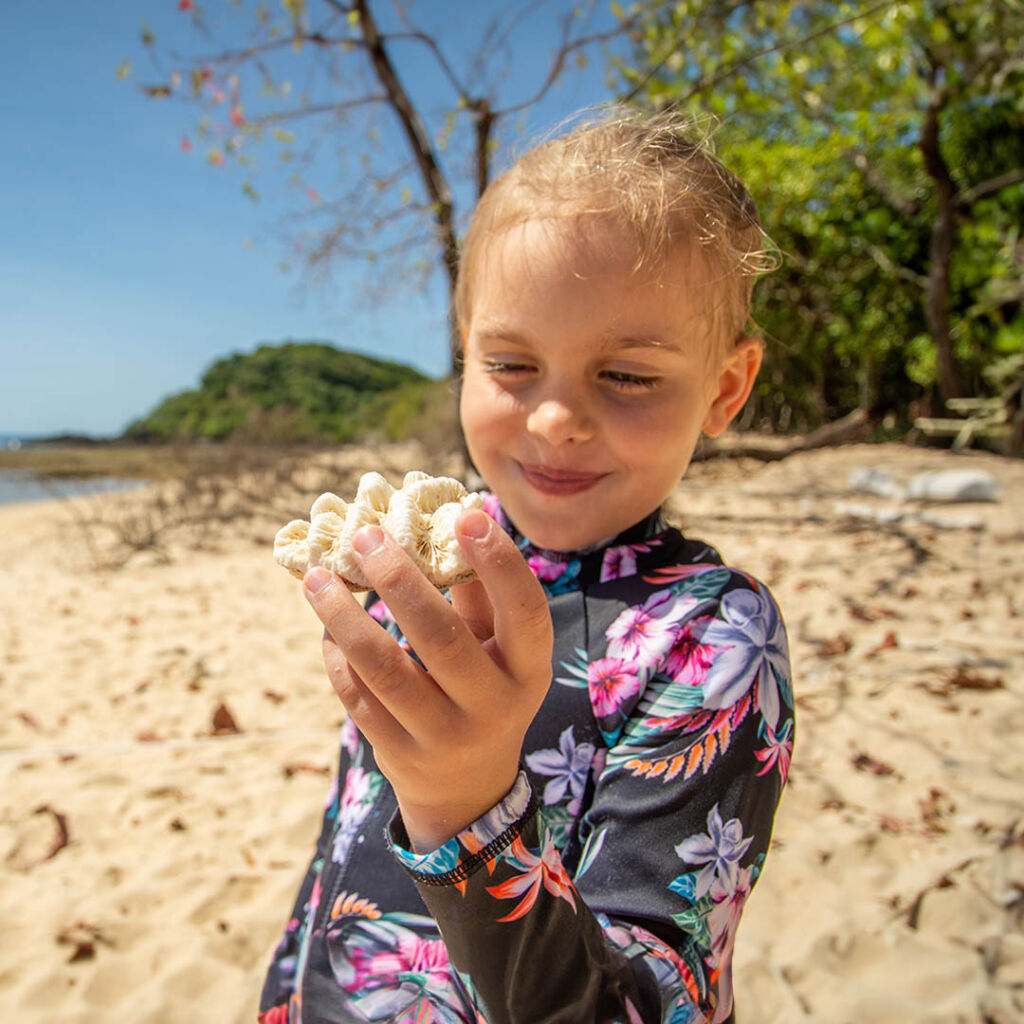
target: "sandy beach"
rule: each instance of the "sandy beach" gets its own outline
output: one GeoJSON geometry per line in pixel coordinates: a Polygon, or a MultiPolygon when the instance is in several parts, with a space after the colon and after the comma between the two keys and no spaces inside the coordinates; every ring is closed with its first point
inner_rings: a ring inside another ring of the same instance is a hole
{"type": "MultiPolygon", "coordinates": [[[[163,1024],[254,1022],[264,965],[283,925],[315,836],[343,714],[321,671],[318,625],[293,579],[273,562],[269,546],[289,502],[269,502],[250,516],[167,530],[153,547],[124,560],[110,536],[82,524],[141,512],[144,492],[0,507],[0,1006],[6,1019],[28,1022],[163,1024]]],[[[1007,1024],[1024,1019],[1024,464],[981,453],[955,454],[892,445],[827,448],[768,463],[736,458],[695,464],[671,500],[674,519],[772,587],[787,618],[794,664],[799,728],[790,784],[779,813],[772,852],[738,935],[736,995],[739,1024],[949,1022],[1007,1024]],[[941,504],[851,491],[850,472],[873,466],[901,484],[926,471],[969,468],[989,473],[1000,485],[996,502],[941,504]]],[[[339,494],[362,469],[439,469],[412,446],[381,453],[350,450],[312,476],[337,478],[339,494]]]]}

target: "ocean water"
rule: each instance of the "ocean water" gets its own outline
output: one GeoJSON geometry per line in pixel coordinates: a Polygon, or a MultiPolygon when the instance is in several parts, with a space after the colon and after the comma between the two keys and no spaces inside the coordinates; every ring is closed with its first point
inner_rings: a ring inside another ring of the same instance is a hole
{"type": "MultiPolygon", "coordinates": [[[[147,481],[102,477],[53,477],[37,474],[29,470],[0,468],[0,505],[6,505],[130,489],[145,485],[147,481]]],[[[0,432],[0,449],[19,449],[23,444],[32,442],[35,438],[0,432]]]]}
{"type": "Polygon", "coordinates": [[[28,471],[11,469],[0,469],[0,505],[12,504],[72,497],[81,495],[130,489],[145,485],[145,481],[128,480],[102,477],[54,477],[38,476],[28,471]]]}

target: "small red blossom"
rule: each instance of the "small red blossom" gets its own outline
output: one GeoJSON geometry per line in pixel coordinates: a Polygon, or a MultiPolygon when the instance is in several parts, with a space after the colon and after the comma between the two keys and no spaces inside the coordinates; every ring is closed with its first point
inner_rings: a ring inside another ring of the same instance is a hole
{"type": "Polygon", "coordinates": [[[520,874],[497,885],[486,887],[489,893],[499,899],[522,898],[510,914],[497,919],[498,924],[520,919],[532,909],[542,888],[554,896],[565,900],[575,910],[574,887],[559,857],[550,833],[545,835],[540,856],[535,855],[526,847],[521,838],[517,838],[511,845],[507,860],[520,874]]]}
{"type": "Polygon", "coordinates": [[[193,9],[194,5],[193,0],[179,0],[178,7],[179,11],[186,12],[193,9]]]}
{"type": "Polygon", "coordinates": [[[258,1024],[287,1024],[288,1010],[287,1004],[281,1004],[265,1011],[258,1016],[258,1024]]]}
{"type": "Polygon", "coordinates": [[[181,151],[186,153],[191,152],[193,148],[193,144],[191,140],[188,136],[183,136],[180,143],[180,147],[181,151]]]}
{"type": "Polygon", "coordinates": [[[230,118],[233,124],[237,126],[240,126],[244,124],[245,120],[244,114],[240,106],[233,106],[230,111],[230,118]]]}

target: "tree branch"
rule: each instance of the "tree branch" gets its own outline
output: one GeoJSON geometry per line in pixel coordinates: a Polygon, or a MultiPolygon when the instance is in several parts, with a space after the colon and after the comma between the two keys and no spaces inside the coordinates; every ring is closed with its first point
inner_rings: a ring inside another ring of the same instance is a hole
{"type": "Polygon", "coordinates": [[[400,80],[385,48],[367,0],[353,0],[352,9],[358,14],[360,31],[376,74],[400,123],[418,167],[425,190],[435,210],[434,218],[443,252],[443,259],[449,282],[449,292],[453,293],[457,270],[458,251],[453,222],[453,201],[448,183],[439,165],[429,137],[424,128],[418,113],[400,80]]]}
{"type": "Polygon", "coordinates": [[[920,204],[896,192],[886,178],[879,172],[866,155],[850,147],[845,152],[867,181],[890,207],[898,213],[908,218],[916,216],[920,210],[920,204]]]}
{"type": "Polygon", "coordinates": [[[969,209],[972,205],[980,200],[998,192],[1011,185],[1024,181],[1024,168],[1017,168],[1000,175],[960,192],[955,199],[957,207],[962,210],[969,209]]]}
{"type": "MultiPolygon", "coordinates": [[[[673,102],[682,106],[700,93],[735,74],[744,67],[762,57],[773,53],[782,52],[815,40],[859,19],[866,18],[894,5],[894,0],[883,0],[851,16],[829,24],[804,36],[759,49],[700,78],[689,90],[673,102]]],[[[634,99],[661,70],[679,48],[675,40],[662,57],[651,65],[637,84],[621,100],[627,103],[634,99]]]]}

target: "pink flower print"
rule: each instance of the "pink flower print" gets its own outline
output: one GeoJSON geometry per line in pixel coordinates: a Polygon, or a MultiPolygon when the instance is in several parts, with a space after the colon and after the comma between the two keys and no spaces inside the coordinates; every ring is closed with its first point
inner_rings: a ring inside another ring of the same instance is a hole
{"type": "Polygon", "coordinates": [[[714,904],[706,918],[711,940],[711,963],[719,970],[718,1003],[713,1020],[716,1024],[729,1018],[733,1007],[732,963],[736,935],[743,909],[752,886],[750,869],[742,869],[739,873],[736,887],[730,891],[717,879],[709,892],[714,904]]]}
{"type": "Polygon", "coordinates": [[[378,622],[383,625],[387,625],[394,620],[388,608],[383,600],[377,600],[368,610],[368,614],[378,622]]]}
{"type": "Polygon", "coordinates": [[[773,767],[777,766],[780,773],[782,784],[786,783],[790,767],[793,747],[792,734],[792,719],[787,719],[784,726],[777,736],[771,726],[766,724],[767,747],[754,751],[755,756],[763,763],[763,768],[756,774],[765,776],[773,767]]]}
{"type": "Polygon", "coordinates": [[[354,756],[358,748],[360,737],[358,730],[351,718],[346,716],[342,723],[340,731],[340,742],[341,746],[350,756],[354,756]]]}
{"type": "Polygon", "coordinates": [[[636,663],[637,668],[653,668],[672,647],[679,630],[679,620],[684,617],[689,607],[695,606],[697,599],[689,597],[678,598],[669,591],[661,591],[654,594],[641,606],[626,608],[606,630],[607,652],[610,657],[622,658],[636,663]]]}
{"type": "Polygon", "coordinates": [[[569,565],[569,561],[557,561],[536,555],[528,558],[528,564],[536,577],[541,580],[550,582],[556,580],[567,570],[569,565]]]}
{"type": "Polygon", "coordinates": [[[591,702],[595,713],[600,719],[615,713],[625,701],[639,693],[642,685],[640,678],[629,663],[619,658],[609,658],[595,660],[588,665],[587,676],[591,702]]]}
{"type": "Polygon", "coordinates": [[[566,900],[575,912],[574,888],[557,852],[551,831],[546,831],[540,857],[534,854],[526,847],[521,838],[516,837],[504,859],[521,873],[486,890],[498,899],[523,897],[511,913],[497,920],[498,923],[510,922],[522,918],[531,910],[535,903],[542,887],[555,896],[566,900]]]}
{"type": "Polygon", "coordinates": [[[702,685],[712,662],[715,649],[709,645],[703,644],[693,636],[691,623],[687,623],[676,637],[674,645],[665,658],[663,668],[664,674],[676,682],[693,687],[702,685]]]}
{"type": "Polygon", "coordinates": [[[493,519],[501,525],[502,519],[499,500],[493,493],[487,493],[483,495],[484,511],[493,519]]]}
{"type": "Polygon", "coordinates": [[[404,934],[393,949],[380,951],[369,956],[365,963],[365,976],[381,978],[412,973],[423,975],[435,973],[446,973],[449,965],[447,950],[442,940],[422,938],[412,933],[404,934]]]}

